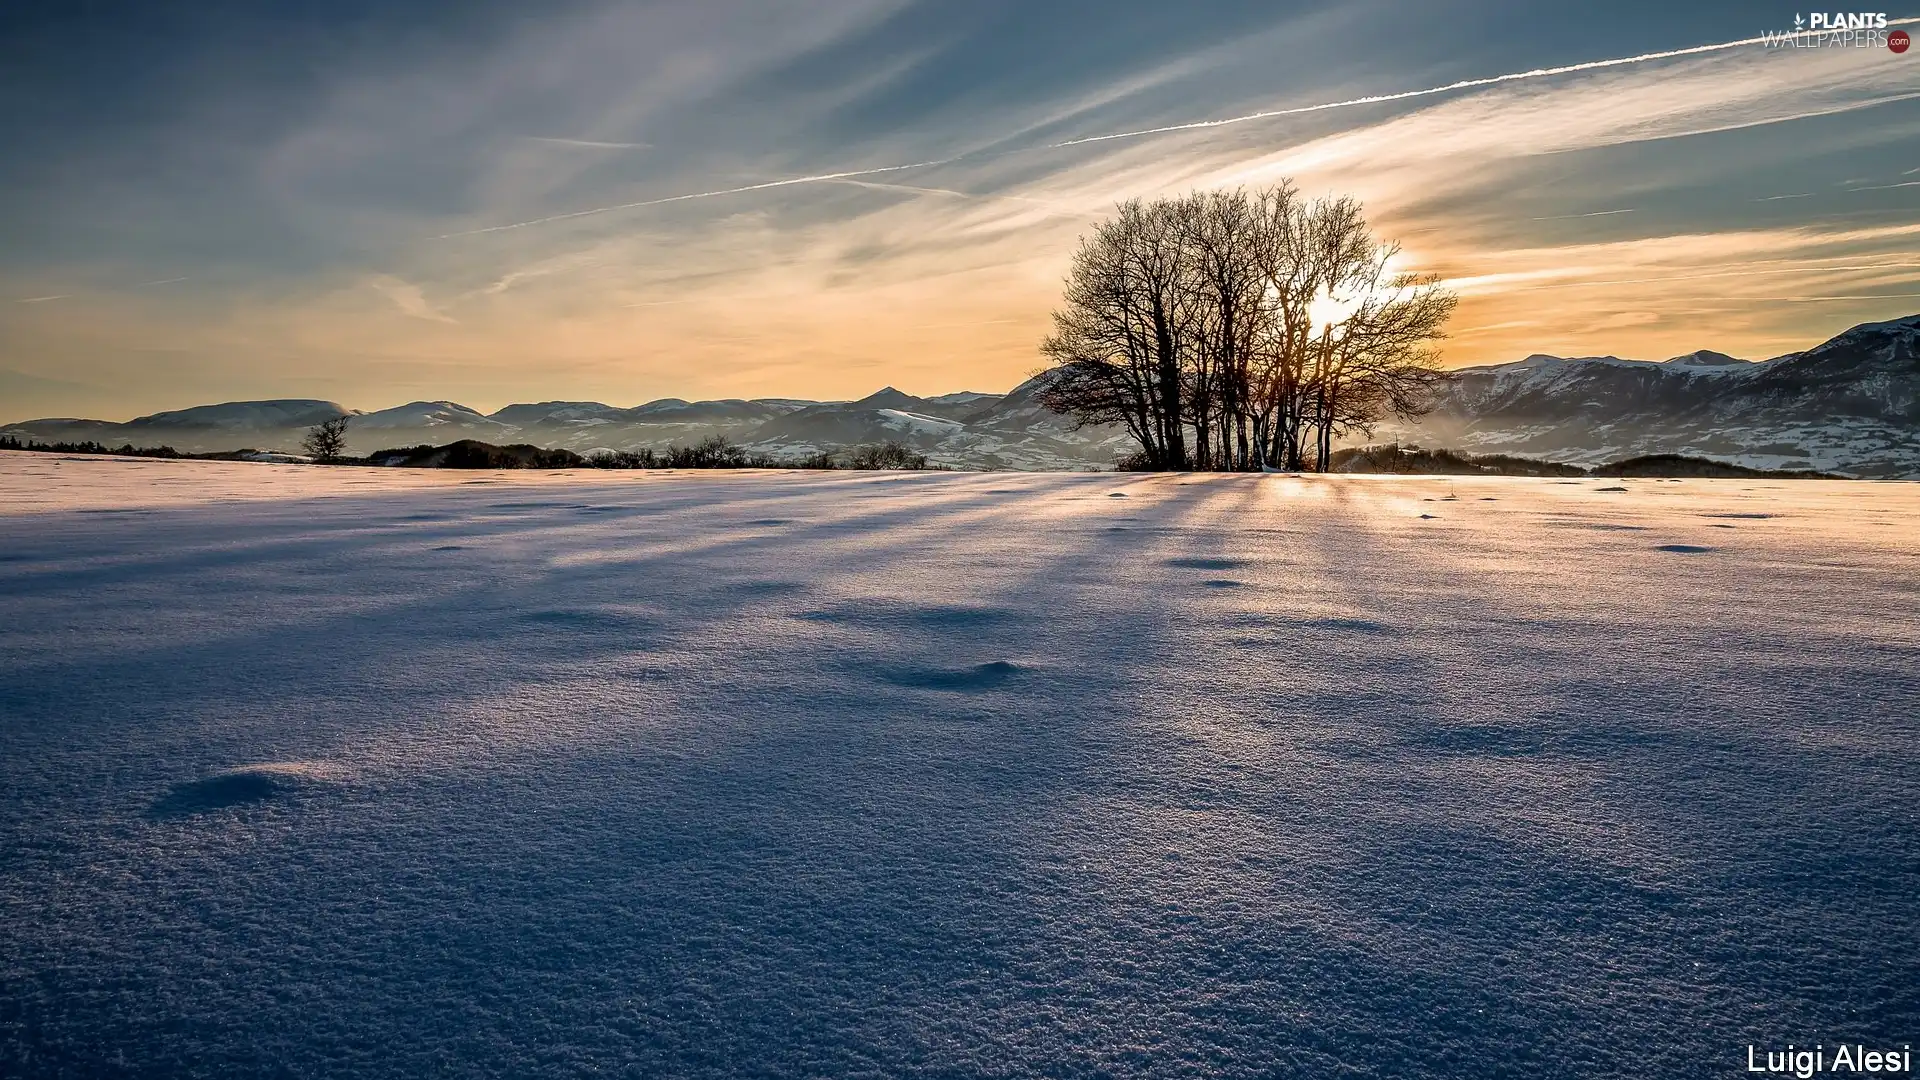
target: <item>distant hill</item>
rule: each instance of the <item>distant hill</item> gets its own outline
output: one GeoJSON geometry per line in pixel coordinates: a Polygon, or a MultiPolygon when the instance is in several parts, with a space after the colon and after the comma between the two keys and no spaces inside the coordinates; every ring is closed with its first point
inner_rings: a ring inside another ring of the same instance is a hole
{"type": "MultiPolygon", "coordinates": [[[[1897,320],[1857,326],[1807,351],[1755,362],[1704,349],[1662,361],[1534,355],[1513,363],[1462,369],[1445,384],[1436,411],[1416,425],[1381,428],[1374,436],[1479,455],[1504,454],[1591,466],[1641,456],[1669,454],[1717,459],[1756,469],[1813,469],[1872,477],[1920,477],[1920,314],[1897,320]]],[[[1003,394],[966,391],[922,398],[888,387],[853,402],[776,398],[693,401],[667,397],[631,407],[576,401],[513,404],[487,415],[451,401],[418,401],[370,413],[354,413],[333,402],[305,399],[233,402],[153,414],[123,423],[71,418],[27,420],[0,428],[0,434],[43,441],[172,446],[184,452],[296,449],[306,429],[332,416],[351,415],[349,451],[362,454],[383,448],[470,440],[576,451],[663,449],[721,435],[756,452],[792,456],[894,440],[925,454],[937,465],[1038,470],[1105,468],[1132,447],[1117,427],[1079,428],[1035,401],[1044,373],[1003,394]]]]}

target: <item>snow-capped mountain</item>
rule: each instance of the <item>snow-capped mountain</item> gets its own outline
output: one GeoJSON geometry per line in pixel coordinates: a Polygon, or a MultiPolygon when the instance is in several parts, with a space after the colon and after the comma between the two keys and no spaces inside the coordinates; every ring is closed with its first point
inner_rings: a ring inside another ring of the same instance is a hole
{"type": "Polygon", "coordinates": [[[1805,467],[1867,477],[1920,477],[1920,314],[1893,321],[1860,325],[1810,350],[1752,363],[1706,349],[1660,362],[1603,357],[1563,358],[1536,354],[1518,362],[1459,370],[1443,391],[1438,408],[1416,425],[1382,430],[1381,435],[1473,452],[1500,452],[1590,464],[1651,452],[1693,454],[1765,468],[1805,467]]]}
{"type": "Polygon", "coordinates": [[[274,445],[296,446],[300,437],[282,438],[288,433],[300,433],[331,418],[357,414],[333,402],[314,399],[280,399],[276,400],[232,402],[154,413],[124,423],[81,418],[53,418],[28,421],[6,426],[0,434],[46,441],[128,443],[144,446],[171,445],[180,450],[228,450],[254,447],[263,441],[254,436],[270,433],[274,445]]]}
{"type": "Polygon", "coordinates": [[[546,425],[562,428],[590,427],[614,422],[632,411],[596,402],[549,401],[541,403],[509,405],[491,414],[491,419],[519,427],[546,425]]]}
{"type": "MultiPolygon", "coordinates": [[[[1769,468],[1805,467],[1871,477],[1920,477],[1920,315],[1855,327],[1813,349],[1756,363],[1704,349],[1660,361],[1536,354],[1518,362],[1458,370],[1443,389],[1438,408],[1419,424],[1376,431],[1376,435],[1473,452],[1500,452],[1593,464],[1646,453],[1684,453],[1769,468]]],[[[1123,432],[1115,427],[1080,428],[1035,401],[1044,372],[1004,395],[967,391],[922,398],[888,387],[858,400],[830,402],[777,398],[694,401],[668,397],[630,408],[580,400],[514,404],[487,415],[450,401],[420,401],[371,413],[353,413],[332,402],[304,399],[229,403],[158,413],[123,423],[78,419],[36,419],[0,429],[22,439],[165,445],[192,452],[296,448],[308,427],[333,417],[350,414],[349,449],[356,453],[467,438],[575,450],[665,448],[719,435],[757,450],[790,456],[888,440],[903,441],[941,464],[972,468],[1075,469],[1106,467],[1131,448],[1123,432]]]]}
{"type": "Polygon", "coordinates": [[[393,408],[356,415],[350,423],[350,429],[357,429],[364,435],[371,432],[422,431],[444,436],[448,439],[470,438],[484,440],[510,434],[515,430],[513,425],[488,417],[468,407],[447,401],[418,401],[393,408]]]}
{"type": "Polygon", "coordinates": [[[333,402],[309,399],[285,399],[261,401],[234,402],[161,412],[137,419],[127,426],[157,431],[167,429],[191,430],[204,428],[252,430],[274,427],[311,426],[345,413],[341,406],[333,402]]]}
{"type": "Polygon", "coordinates": [[[516,441],[583,452],[599,449],[662,449],[672,444],[687,444],[718,434],[738,442],[768,421],[801,407],[790,403],[727,399],[701,402],[667,397],[629,408],[580,402],[509,406],[493,414],[494,418],[517,426],[516,441]]]}
{"type": "Polygon", "coordinates": [[[1040,470],[1104,468],[1131,448],[1122,429],[1110,427],[1076,428],[1071,419],[1045,410],[1032,397],[1047,377],[1044,372],[1003,396],[969,392],[922,399],[889,387],[857,401],[810,406],[770,422],[754,432],[748,442],[754,449],[789,454],[892,440],[903,442],[927,454],[934,463],[970,468],[1040,470]]]}
{"type": "Polygon", "coordinates": [[[973,468],[1080,469],[1105,467],[1128,448],[1122,432],[1104,428],[1081,430],[1032,401],[1039,377],[1004,395],[967,391],[922,398],[888,387],[857,401],[826,402],[784,398],[695,401],[667,397],[632,407],[575,401],[512,404],[487,415],[452,401],[422,401],[362,414],[322,401],[241,402],[161,413],[124,423],[71,419],[34,420],[11,425],[0,432],[24,439],[167,445],[186,452],[228,451],[242,448],[294,450],[310,426],[337,416],[350,416],[349,451],[363,454],[386,448],[474,439],[498,444],[527,443],[588,453],[597,450],[662,449],[720,435],[755,449],[790,456],[892,440],[906,443],[942,464],[973,468]]]}
{"type": "Polygon", "coordinates": [[[768,421],[752,433],[752,442],[767,448],[792,447],[813,450],[886,441],[892,439],[919,444],[937,441],[965,430],[959,422],[935,415],[926,407],[931,403],[888,387],[857,401],[809,405],[768,421]]]}

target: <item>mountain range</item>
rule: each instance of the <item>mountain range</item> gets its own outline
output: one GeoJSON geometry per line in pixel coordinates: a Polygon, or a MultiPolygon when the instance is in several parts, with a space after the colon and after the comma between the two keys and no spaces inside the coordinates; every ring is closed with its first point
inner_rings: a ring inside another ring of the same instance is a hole
{"type": "Polygon", "coordinates": [[[691,401],[669,397],[633,407],[570,401],[512,404],[487,415],[451,401],[418,401],[373,412],[353,412],[331,401],[299,399],[223,403],[157,413],[122,423],[64,418],[31,420],[0,427],[0,435],[42,441],[171,446],[183,452],[221,452],[241,449],[296,450],[308,428],[332,418],[349,415],[348,451],[360,455],[387,448],[470,439],[497,444],[522,443],[577,451],[662,449],[719,435],[754,450],[796,457],[819,451],[897,440],[929,454],[934,463],[980,469],[1054,470],[1105,467],[1128,448],[1124,431],[1106,428],[1075,429],[1071,419],[1047,411],[1033,397],[1043,378],[1039,376],[1004,394],[963,392],[920,398],[889,387],[854,402],[776,398],[691,401]]]}
{"type": "Polygon", "coordinates": [[[1721,459],[1760,468],[1809,468],[1863,477],[1920,477],[1920,314],[1895,320],[1856,326],[1814,348],[1752,363],[1706,349],[1658,362],[1626,360],[1611,356],[1571,358],[1537,355],[1512,363],[1458,370],[1443,389],[1436,408],[1416,424],[1382,428],[1377,435],[1473,453],[1504,453],[1589,465],[1640,455],[1673,453],[1721,459]]]}
{"type": "MultiPolygon", "coordinates": [[[[1765,468],[1804,467],[1865,477],[1920,477],[1920,315],[1853,328],[1809,350],[1754,362],[1703,349],[1664,361],[1534,355],[1517,362],[1456,370],[1442,388],[1434,411],[1417,423],[1382,427],[1375,437],[1481,453],[1500,452],[1589,465],[1652,452],[1704,456],[1765,468]]],[[[968,468],[1045,470],[1105,468],[1130,447],[1124,432],[1114,427],[1079,428],[1035,401],[1044,373],[1003,394],[965,392],[920,398],[889,387],[853,402],[773,398],[696,401],[667,398],[632,407],[561,401],[509,405],[487,415],[451,401],[419,401],[373,412],[352,412],[333,402],[306,399],[236,402],[156,413],[125,422],[62,418],[23,421],[0,428],[0,435],[33,440],[170,446],[188,452],[297,448],[306,428],[348,414],[350,452],[470,439],[576,450],[664,448],[719,434],[755,450],[790,456],[888,440],[906,442],[941,464],[968,468]]]]}

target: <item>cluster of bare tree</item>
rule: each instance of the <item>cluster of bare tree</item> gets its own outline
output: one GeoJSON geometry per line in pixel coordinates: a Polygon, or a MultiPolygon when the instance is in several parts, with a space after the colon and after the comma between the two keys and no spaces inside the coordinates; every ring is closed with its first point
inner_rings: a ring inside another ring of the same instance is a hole
{"type": "Polygon", "coordinates": [[[1042,349],[1060,367],[1040,398],[1050,408],[1086,423],[1123,423],[1141,446],[1140,464],[1151,469],[1326,469],[1336,437],[1369,430],[1390,415],[1411,417],[1427,410],[1439,375],[1433,346],[1457,301],[1434,277],[1395,271],[1396,246],[1376,239],[1352,198],[1306,201],[1287,183],[1270,189],[1198,192],[1181,198],[1128,203],[1081,242],[1068,276],[1064,304],[1042,349]]]}

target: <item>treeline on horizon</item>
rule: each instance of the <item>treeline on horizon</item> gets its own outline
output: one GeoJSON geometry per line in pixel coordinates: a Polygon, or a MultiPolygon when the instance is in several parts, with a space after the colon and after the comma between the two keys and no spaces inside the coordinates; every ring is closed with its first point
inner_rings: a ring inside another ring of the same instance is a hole
{"type": "Polygon", "coordinates": [[[213,460],[239,460],[241,455],[253,452],[249,450],[212,453],[195,453],[181,452],[170,446],[136,447],[129,442],[117,448],[92,440],[76,442],[56,442],[44,443],[30,439],[24,441],[14,436],[0,436],[0,450],[7,450],[172,459],[213,460]]]}
{"type": "Polygon", "coordinates": [[[1429,411],[1441,375],[1433,346],[1458,301],[1435,277],[1396,270],[1397,245],[1376,239],[1352,197],[1305,201],[1287,180],[1269,189],[1196,192],[1185,197],[1129,201],[1082,239],[1072,259],[1062,303],[1042,350],[1058,367],[1039,397],[1046,406],[1083,424],[1122,424],[1141,449],[1130,467],[1153,470],[1326,471],[1332,464],[1336,439],[1367,434],[1389,415],[1409,419],[1429,411]]]}
{"type": "MultiPolygon", "coordinates": [[[[837,454],[825,451],[802,458],[780,458],[744,449],[717,436],[695,446],[657,451],[604,451],[585,457],[568,450],[555,450],[524,444],[502,447],[471,440],[448,444],[381,451],[363,458],[339,458],[329,464],[347,465],[489,469],[727,469],[770,468],[779,469],[912,470],[941,468],[898,442],[859,447],[837,454]]],[[[1593,467],[1502,454],[1476,455],[1393,444],[1340,449],[1331,455],[1327,472],[1414,475],[1492,475],[1546,477],[1602,477],[1850,479],[1844,475],[1803,469],[1765,470],[1695,456],[1672,454],[1643,455],[1593,467]]],[[[46,443],[0,436],[0,450],[9,450],[191,460],[248,460],[252,450],[211,453],[182,453],[170,447],[137,448],[129,444],[115,449],[96,442],[46,443]]]]}
{"type": "MultiPolygon", "coordinates": [[[[382,450],[360,457],[345,455],[336,444],[328,444],[328,452],[310,454],[315,463],[327,465],[454,468],[467,469],[798,469],[821,470],[939,470],[927,457],[897,440],[820,452],[792,459],[749,450],[716,434],[692,446],[632,451],[601,450],[585,456],[565,448],[546,448],[528,444],[496,445],[474,440],[382,450]]],[[[0,450],[191,460],[254,460],[254,455],[277,452],[251,449],[206,453],[181,452],[170,446],[136,447],[129,443],[117,448],[94,441],[44,443],[0,435],[0,450]]]]}
{"type": "Polygon", "coordinates": [[[542,448],[528,444],[497,446],[475,440],[463,440],[443,446],[426,445],[378,451],[357,462],[336,456],[327,463],[361,463],[384,466],[495,469],[502,468],[688,469],[932,470],[928,457],[897,441],[858,446],[838,451],[822,451],[796,458],[785,458],[743,447],[715,434],[694,445],[632,451],[601,450],[584,456],[567,449],[542,448]]]}

